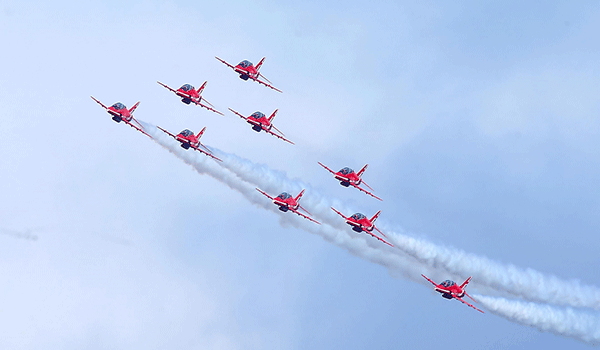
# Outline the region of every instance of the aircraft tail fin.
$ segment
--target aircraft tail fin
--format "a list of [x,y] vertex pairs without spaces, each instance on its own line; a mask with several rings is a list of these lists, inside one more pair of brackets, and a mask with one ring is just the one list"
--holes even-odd
[[380,214],[381,212],[381,210],[377,212],[370,220],[372,224],[374,223]]
[[259,71],[265,59],[265,57],[263,57],[256,66],[256,70]]
[[301,198],[303,195],[305,191],[305,189],[304,189],[296,196],[295,200],[298,202]]
[[207,147],[202,144],[200,140],[204,133],[206,129],[206,127],[205,127],[196,135],[196,139],[195,146],[198,147],[202,147],[207,150],[209,154],[213,153]]
[[359,178],[362,177],[362,176],[366,170],[368,166],[368,164],[367,164],[359,171],[358,171],[357,175]]
[[200,139],[205,131],[206,129],[206,127],[204,127],[196,136],[197,142],[200,143]]
[[[285,137],[285,134],[280,130],[272,124],[272,121],[276,115],[278,111],[278,109],[276,109],[271,115],[268,119],[268,120],[270,124],[270,128],[275,129],[280,135]],[[294,143],[286,139],[283,139],[286,141],[292,144],[294,144]]]
[[129,113],[132,114],[138,106],[140,103],[140,101],[138,101],[134,106],[129,109]]
[[470,281],[472,277],[471,276],[465,280],[466,281],[462,283],[460,287],[464,289]]
[[272,121],[276,115],[278,111],[278,109],[276,109],[271,115],[268,119],[269,122],[273,122]]
[[207,83],[207,81],[205,81],[198,89],[197,91],[199,95],[201,95]]

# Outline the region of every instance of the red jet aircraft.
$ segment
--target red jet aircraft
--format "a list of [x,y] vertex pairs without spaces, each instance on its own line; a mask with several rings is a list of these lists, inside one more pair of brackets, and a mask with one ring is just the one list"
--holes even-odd
[[[294,144],[293,142],[285,138],[283,133],[272,124],[272,121],[279,110],[277,109],[273,112],[270,117],[267,118],[261,111],[257,111],[248,117],[245,117],[233,109],[229,108],[230,111],[236,114],[247,122],[252,125],[252,129],[259,133],[262,130],[287,142]],[[271,131],[272,128],[281,133],[281,136]]]
[[449,299],[456,299],[465,304],[483,313],[485,312],[477,308],[471,304],[467,302],[462,299],[465,295],[475,302],[476,302],[471,296],[467,294],[465,290],[466,286],[470,281],[472,277],[470,277],[464,282],[459,287],[453,280],[446,280],[439,284],[437,284],[423,274],[421,275],[435,286],[434,290],[442,294],[442,297]]
[[[185,84],[176,90],[158,81],[156,82],[169,90],[173,92],[178,96],[182,98],[182,102],[189,105],[192,102],[198,105],[221,115],[225,115],[224,114],[214,109],[214,106],[204,98],[201,95],[207,83],[207,81],[204,82],[201,87],[195,90],[194,86],[189,84]],[[203,104],[202,101],[204,101],[207,105]]]
[[306,209],[299,205],[299,201],[303,195],[305,190],[304,189],[294,198],[289,194],[285,192],[274,198],[260,189],[256,188],[256,190],[271,199],[275,205],[279,206],[279,210],[284,212],[291,211],[315,223],[320,224],[319,222],[304,214],[298,211],[299,208],[303,210],[310,215],[311,215]]
[[[161,126],[156,126],[161,130],[177,140],[177,141],[181,143],[181,147],[187,150],[191,147],[192,148],[216,160],[221,161],[222,160],[214,156],[210,150],[199,141],[204,132],[206,128],[205,126],[197,135],[194,135],[192,131],[186,129],[182,131],[177,135],[175,135],[160,127]],[[202,146],[205,150],[198,147]]]
[[347,217],[337,210],[331,206],[331,209],[341,216],[346,220],[346,223],[352,226],[352,230],[359,233],[363,231],[390,246],[393,247],[393,245],[382,238],[374,234],[372,231],[375,230],[385,237],[386,237],[374,224],[375,220],[379,217],[381,211],[378,211],[370,220],[364,215],[360,213],[356,213],[349,217]]
[[[138,101],[131,109],[127,109],[126,106],[119,102],[116,103],[109,107],[106,106],[98,100],[92,96],[90,97],[108,111],[107,112],[111,115],[113,120],[118,123],[122,121],[139,131],[150,137],[143,129],[142,125],[133,117],[133,112],[138,106],[140,102]],[[135,121],[139,126],[134,125],[131,121]]]
[[[236,73],[240,74],[240,79],[247,81],[249,78],[257,82],[275,90],[279,92],[283,92],[271,85],[272,83],[263,75],[259,71],[265,59],[265,57],[262,58],[259,63],[255,67],[250,61],[244,60],[235,66],[215,56],[215,58],[228,66],[233,69]],[[260,78],[261,77],[266,81],[261,81]]]
[[333,174],[334,178],[340,181],[340,184],[345,187],[352,186],[369,195],[381,201],[381,199],[370,192],[358,186],[362,183],[363,184],[373,191],[371,187],[362,180],[362,176],[367,168],[368,164],[363,167],[358,173],[355,173],[353,169],[346,167],[337,172],[335,172],[323,164],[318,162],[320,165]]

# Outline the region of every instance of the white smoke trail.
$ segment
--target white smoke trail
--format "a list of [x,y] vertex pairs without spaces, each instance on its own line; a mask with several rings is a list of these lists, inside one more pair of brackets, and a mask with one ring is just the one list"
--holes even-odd
[[559,308],[544,304],[511,300],[500,298],[490,297],[479,295],[471,295],[490,312],[514,322],[524,325],[536,328],[541,331],[574,338],[595,345],[600,345],[600,316],[597,314],[591,314],[569,308]]
[[430,242],[405,235],[394,234],[389,236],[392,242],[406,253],[414,257],[419,261],[429,266],[443,267],[446,271],[465,277],[471,275],[478,284],[483,284],[497,291],[508,293],[532,301],[546,302],[561,305],[568,305],[578,307],[587,307],[600,310],[600,290],[596,287],[585,285],[576,280],[562,280],[556,276],[544,274],[530,268],[524,269],[512,265],[507,265],[457,249],[436,245]]
[[[392,248],[372,239],[357,239],[355,234],[348,230],[340,219],[329,213],[330,200],[310,189],[311,196],[303,197],[303,205],[310,204],[309,209],[326,224],[318,225],[293,215],[280,213],[273,204],[253,189],[257,186],[274,193],[283,189],[298,191],[302,188],[311,188],[298,180],[289,180],[285,174],[220,151],[215,151],[224,162],[217,162],[196,152],[182,150],[177,142],[160,132],[155,126],[143,123],[145,129],[155,140],[159,144],[194,168],[198,173],[212,176],[243,195],[252,203],[279,214],[281,222],[291,224],[296,227],[318,235],[357,256],[386,267],[392,276],[400,276],[421,283],[427,283],[420,277],[421,273],[439,273],[440,268],[449,271],[456,271],[460,275],[474,272],[483,273],[489,269],[496,278],[503,278],[510,283],[510,287],[506,288],[490,283],[486,276],[482,276],[482,280],[487,281],[490,285],[513,294],[553,302],[557,297],[542,292],[538,288],[549,288],[563,297],[563,293],[556,290],[556,285],[570,283],[529,269],[523,270],[513,266],[505,266],[487,259],[453,249],[439,246],[401,234],[388,234],[401,250]],[[511,321],[530,326],[559,335],[570,337],[593,344],[598,344],[600,340],[600,320],[598,316],[569,308],[559,309],[546,305],[476,295],[475,298],[488,310]],[[569,284],[568,292],[577,294],[582,299],[568,299],[569,303],[588,306],[590,297],[584,294],[597,292],[593,287],[583,286],[573,289]],[[455,254],[458,260],[472,261],[476,266],[461,265],[450,257]],[[541,287],[531,286],[535,282],[540,283]],[[535,293],[542,293],[541,297],[537,298]],[[341,226],[341,230],[334,227]],[[518,280],[524,277],[524,281]]]
[[[414,259],[402,254],[391,254],[380,247],[380,242],[369,238],[361,238],[350,231],[344,226],[342,231],[326,225],[318,225],[290,213],[282,213],[265,197],[255,190],[255,186],[241,180],[236,174],[221,166],[222,162],[217,162],[212,159],[192,150],[185,150],[181,148],[179,143],[152,125],[140,120],[145,130],[153,139],[157,143],[195,169],[198,173],[208,175],[222,182],[232,189],[237,191],[252,203],[278,214],[282,223],[290,224],[295,227],[318,235],[355,255],[388,268],[388,272],[394,276],[399,276],[416,281],[421,282],[420,272],[432,272],[428,267],[414,262]],[[275,193],[278,189],[265,183],[262,188]],[[265,181],[273,181],[280,175],[273,172],[271,176],[266,176]]]
[[[409,255],[431,270],[444,270],[446,274],[456,275],[464,279],[473,275],[476,285],[484,285],[496,291],[534,301],[546,302],[562,305],[600,309],[600,288],[584,285],[576,280],[564,281],[555,276],[547,275],[532,269],[524,269],[511,265],[506,265],[487,258],[468,253],[458,249],[437,245],[426,240],[386,230],[386,234],[397,248],[405,254]],[[303,183],[299,180],[291,180],[282,172],[272,170],[265,165],[261,165],[231,154],[215,150],[223,161],[220,165],[234,173],[242,180],[274,193],[283,189],[299,191],[303,188],[308,188],[302,200],[304,205],[321,221],[339,229],[345,229],[345,223],[329,209],[332,205],[338,208],[343,207],[341,203],[334,201],[312,189],[310,185]],[[382,247],[389,255],[399,252]],[[386,219],[380,219],[384,224]],[[566,284],[570,288],[563,288]]]

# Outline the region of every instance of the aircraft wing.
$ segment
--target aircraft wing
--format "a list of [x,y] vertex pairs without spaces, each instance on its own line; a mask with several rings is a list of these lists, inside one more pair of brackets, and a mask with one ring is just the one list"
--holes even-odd
[[227,62],[221,59],[216,56],[215,57],[215,58],[228,66],[233,69],[235,69],[235,67]]
[[107,110],[108,110],[108,107],[106,106],[98,100],[92,96],[90,96],[93,100],[99,104],[104,108]]
[[164,129],[159,126],[156,127],[161,130],[170,136],[177,140],[176,136],[173,134]]
[[283,140],[291,144],[295,144],[293,142],[280,135],[277,134],[269,130],[265,129],[262,129],[266,132]]
[[330,172],[335,175],[336,173],[332,170],[320,162],[317,163],[320,165]]
[[[203,150],[196,146],[192,145],[190,145],[190,147],[199,152],[204,154],[214,159],[222,162],[222,160],[217,157],[213,155],[212,154],[211,152]],[[206,148],[203,144],[202,146]]]
[[299,208],[306,212],[308,215],[312,215],[310,212],[300,205],[299,204]]
[[430,282],[435,286],[438,287],[438,284],[433,281],[424,275],[422,273],[422,277],[423,277]]
[[387,236],[375,226],[373,226],[374,229],[382,235],[382,236],[387,238]]
[[164,84],[159,81],[157,81],[157,83],[171,91],[175,93],[176,93],[178,92],[174,89],[170,87],[165,84]]
[[199,147],[200,146],[207,151],[212,154],[212,151],[207,147],[200,142],[198,142]]
[[365,181],[361,179],[361,183],[363,184],[368,188],[373,191],[372,187],[368,185]]
[[346,220],[349,218],[345,216],[342,213],[335,209],[336,208],[331,207],[332,210],[341,216]]
[[142,126],[141,125],[136,119],[132,117],[131,119],[136,122],[139,126],[139,127],[135,125],[129,121],[122,119],[122,121],[149,137],[152,138],[149,134],[144,131]]
[[[220,112],[213,108],[209,106],[205,105],[199,101],[191,100],[197,105],[203,107],[209,110],[221,115],[225,115],[221,112]],[[207,100],[206,102],[208,102]]]
[[481,313],[485,313],[485,312],[479,309],[473,305],[463,300],[462,298],[455,296],[454,298],[474,309],[481,312]]
[[265,192],[257,188],[255,189],[258,191],[269,198],[269,199],[273,200],[274,199],[273,197],[269,195]]
[[364,232],[365,232],[375,238],[390,246],[390,247],[394,247],[393,245],[382,238],[369,231],[364,230]]
[[321,223],[302,213],[298,211],[291,208],[289,208],[289,211],[291,211],[297,214],[298,215],[303,217],[307,219],[320,225]]
[[249,120],[247,119],[249,118],[245,117],[236,111],[230,108],[228,108],[229,110],[243,119],[247,121]]
[[382,199],[376,196],[372,193],[360,187],[359,186],[352,183],[349,184],[361,191],[381,201],[382,201]]
[[250,77],[250,78],[263,85],[281,93],[282,93],[282,91],[278,89],[266,82],[261,80],[258,78]]

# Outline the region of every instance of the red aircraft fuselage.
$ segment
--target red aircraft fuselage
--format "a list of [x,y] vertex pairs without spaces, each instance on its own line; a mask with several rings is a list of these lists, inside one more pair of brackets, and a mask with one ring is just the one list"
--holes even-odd
[[[279,206],[279,210],[286,212],[290,209],[294,210],[298,210],[299,206],[297,199],[292,196],[288,193],[287,192],[283,192],[272,200],[275,205]],[[304,191],[302,191],[299,196],[300,197],[301,197]]]
[[[346,223],[351,226],[353,231],[360,232],[366,231],[368,232],[372,232],[375,226],[373,222],[367,218],[364,214],[360,213],[356,213],[346,219]],[[380,213],[378,212],[376,216]]]
[[248,78],[250,78],[254,79],[258,78],[258,71],[254,65],[249,61],[248,60],[244,60],[234,67],[235,72],[239,74],[240,74],[240,79],[244,80],[248,80]]
[[[252,129],[257,132],[259,132],[262,130],[271,130],[272,126],[271,122],[270,121],[262,112],[258,111],[257,111],[247,118],[247,122],[252,125]],[[277,111],[276,109],[275,114]]]
[[115,122],[119,123],[122,119],[128,122],[131,121],[132,117],[132,113],[131,111],[127,109],[125,105],[119,102],[118,102],[107,108],[107,112],[113,116],[112,118]]
[[198,147],[200,143],[199,141],[199,137],[201,134],[196,135],[191,131],[187,129],[186,129],[177,134],[175,138],[175,139],[181,143],[181,147],[185,149],[189,149],[191,147],[189,146]]
[[185,84],[175,91],[176,95],[182,98],[182,102],[186,104],[189,104],[194,101],[195,102],[199,102],[201,98],[199,92],[192,85],[188,84]]
[[339,180],[341,185],[345,187],[352,185],[350,184],[358,186],[362,183],[362,179],[354,171],[354,170],[348,167],[344,167],[344,168],[335,173],[334,176],[337,180]]
[[434,289],[435,291],[441,293],[443,297],[447,299],[451,299],[455,297],[459,297],[462,298],[465,294],[465,290],[458,285],[453,281],[449,280],[445,280],[438,285]]

